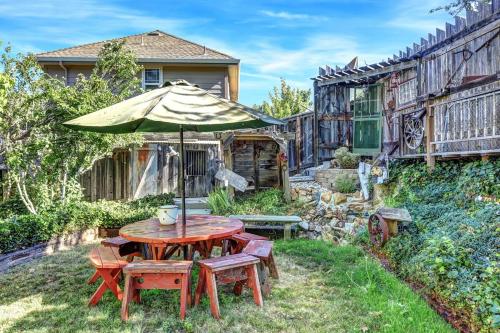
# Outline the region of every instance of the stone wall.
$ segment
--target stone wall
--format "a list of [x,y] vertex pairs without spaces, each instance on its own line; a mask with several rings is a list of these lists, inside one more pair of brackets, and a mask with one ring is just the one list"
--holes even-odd
[[52,238],[49,242],[43,243],[21,250],[1,255],[0,256],[0,273],[14,266],[27,262],[36,258],[51,254],[60,251],[70,249],[77,245],[93,243],[98,237],[98,233],[97,229],[88,229],[70,234],[62,235]]
[[358,171],[357,169],[346,169],[330,168],[332,169],[317,170],[315,176],[315,181],[325,188],[332,191],[337,191],[335,184],[337,178],[342,177],[347,177],[355,181],[356,185],[359,186],[359,182]]

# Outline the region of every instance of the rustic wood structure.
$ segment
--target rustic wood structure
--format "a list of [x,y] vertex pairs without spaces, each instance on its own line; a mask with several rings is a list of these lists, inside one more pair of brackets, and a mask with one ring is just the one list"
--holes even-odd
[[[281,188],[287,193],[288,183],[288,167],[286,162],[287,150],[287,136],[269,131],[249,131],[230,133],[190,133],[185,141],[186,162],[186,197],[206,197],[218,183],[214,176],[222,166],[244,177],[249,183],[249,190],[256,190],[274,187]],[[134,200],[145,196],[171,192],[180,197],[180,175],[178,165],[179,140],[174,134],[146,134],[145,143],[141,148],[118,149],[109,157],[96,161],[91,169],[86,172],[80,179],[85,198],[90,201],[102,199],[111,200]]]
[[255,131],[242,131],[221,134],[222,148],[224,152],[224,166],[248,180],[248,190],[257,190],[275,187],[276,188],[282,188],[286,199],[289,200],[289,186],[287,157],[288,147],[288,136],[274,131],[268,130]]
[[241,253],[243,249],[250,241],[255,240],[269,240],[267,237],[246,232],[241,233],[233,235],[230,239],[231,241],[230,253],[233,254]]
[[[357,66],[356,60],[343,68],[320,67],[318,76],[314,78],[315,117],[318,130],[316,146],[318,150],[316,162],[332,158],[333,149],[340,145],[352,147],[353,151],[366,155],[375,156],[382,152],[401,158],[425,158],[431,167],[434,163],[435,158],[457,157],[469,155],[488,155],[500,153],[500,116],[499,105],[500,85],[499,78],[500,54],[499,29],[500,1],[494,0],[490,4],[478,3],[477,10],[466,12],[466,18],[456,17],[454,24],[446,23],[446,30],[436,29],[435,35],[431,34],[391,58],[371,65]],[[326,121],[334,121],[333,125],[327,125]],[[326,133],[323,128],[330,128]]]
[[[225,238],[229,238],[234,235],[243,231],[244,227],[242,222],[236,219],[231,219],[219,216],[195,215],[187,216],[186,226],[184,227],[181,222],[171,225],[161,225],[158,218],[154,218],[130,224],[121,228],[119,232],[121,237],[131,241],[147,244],[151,259],[158,260],[167,259],[183,245],[193,245],[193,249],[199,252],[203,257],[208,258],[215,243]],[[188,257],[192,258],[193,254],[192,251]]]
[[256,265],[260,262],[260,259],[243,253],[231,255],[208,259],[199,261],[200,269],[194,304],[198,305],[203,294],[207,292],[210,299],[210,304],[211,312],[214,318],[220,319],[220,314],[217,290],[217,283],[222,284],[226,284],[235,283],[234,292],[237,296],[241,294],[243,286],[246,285],[253,291],[254,301],[257,306],[262,307],[263,303],[258,274]]
[[121,310],[121,316],[122,320],[128,320],[128,308],[130,301],[140,302],[140,290],[151,289],[180,290],[180,318],[184,320],[187,307],[191,305],[191,292],[190,288],[191,272],[193,261],[188,261],[170,260],[166,261],[146,260],[137,262],[131,263],[123,268],[123,272],[125,275],[125,288]]
[[[139,148],[116,150],[112,156],[96,161],[91,169],[84,174],[80,179],[86,199],[93,201],[100,199],[115,200],[128,200],[137,199],[147,195],[154,195],[171,192],[180,195],[180,176],[178,164],[180,140],[172,135],[157,135],[147,134],[145,138],[145,144]],[[205,196],[216,186],[215,176],[221,161],[220,140],[215,139],[213,133],[190,133],[190,139],[185,139],[186,165],[186,196],[191,197],[198,197]]]
[[404,209],[390,208],[381,207],[373,214],[369,217],[368,224],[368,228],[371,240],[374,245],[381,247],[389,240],[389,238],[398,234],[399,229],[404,229],[412,220],[408,210]]

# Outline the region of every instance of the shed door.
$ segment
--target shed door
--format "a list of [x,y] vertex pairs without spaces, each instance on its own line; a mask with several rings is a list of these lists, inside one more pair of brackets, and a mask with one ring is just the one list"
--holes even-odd
[[353,88],[350,90],[351,96],[351,107],[353,111],[353,152],[364,155],[375,155],[381,151],[381,133],[382,117],[380,96],[381,94],[381,85],[373,85],[368,87],[358,88]]

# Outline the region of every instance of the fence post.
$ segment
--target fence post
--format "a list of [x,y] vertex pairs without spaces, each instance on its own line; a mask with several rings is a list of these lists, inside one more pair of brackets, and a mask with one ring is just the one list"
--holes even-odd
[[425,126],[426,136],[426,160],[428,168],[432,171],[435,166],[435,156],[433,155],[435,146],[432,142],[434,138],[434,110],[432,106],[428,100],[426,103],[426,122]]

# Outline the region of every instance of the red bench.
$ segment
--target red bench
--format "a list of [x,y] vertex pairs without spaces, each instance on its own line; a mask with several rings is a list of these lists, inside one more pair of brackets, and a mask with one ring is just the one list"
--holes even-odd
[[191,261],[168,260],[168,261],[144,260],[130,263],[122,269],[125,275],[125,290],[122,303],[121,314],[122,320],[128,320],[128,306],[131,300],[140,301],[140,290],[145,289],[164,289],[168,290],[175,289],[179,289],[181,294],[180,299],[180,315],[181,319],[185,318],[187,306],[191,306],[191,299],[190,280],[192,265]]
[[233,235],[230,239],[230,253],[232,254],[241,253],[241,252],[246,245],[252,240],[269,240],[268,238],[263,236],[253,234],[251,233],[244,232],[237,234]]
[[237,254],[208,259],[199,261],[200,269],[198,283],[195,295],[195,305],[199,304],[202,295],[207,292],[210,299],[210,304],[211,312],[214,318],[220,319],[220,314],[216,281],[221,284],[235,283],[234,290],[236,295],[240,295],[245,284],[253,291],[254,300],[257,306],[263,306],[263,303],[258,275],[256,266],[261,260],[257,258],[246,254],[241,253]]
[[129,263],[126,258],[120,256],[116,248],[105,247],[94,248],[90,253],[90,260],[96,271],[89,282],[95,282],[99,277],[103,277],[103,281],[89,300],[88,306],[93,306],[97,304],[102,297],[105,291],[109,289],[115,295],[117,299],[122,300],[122,291],[119,286],[118,283],[121,277],[122,268],[126,266]]
[[241,252],[261,259],[258,267],[259,278],[261,285],[262,292],[266,296],[270,294],[270,286],[267,271],[268,268],[269,273],[273,278],[278,279],[279,277],[275,262],[273,256],[272,252],[273,242],[265,240],[251,240],[245,247]]

